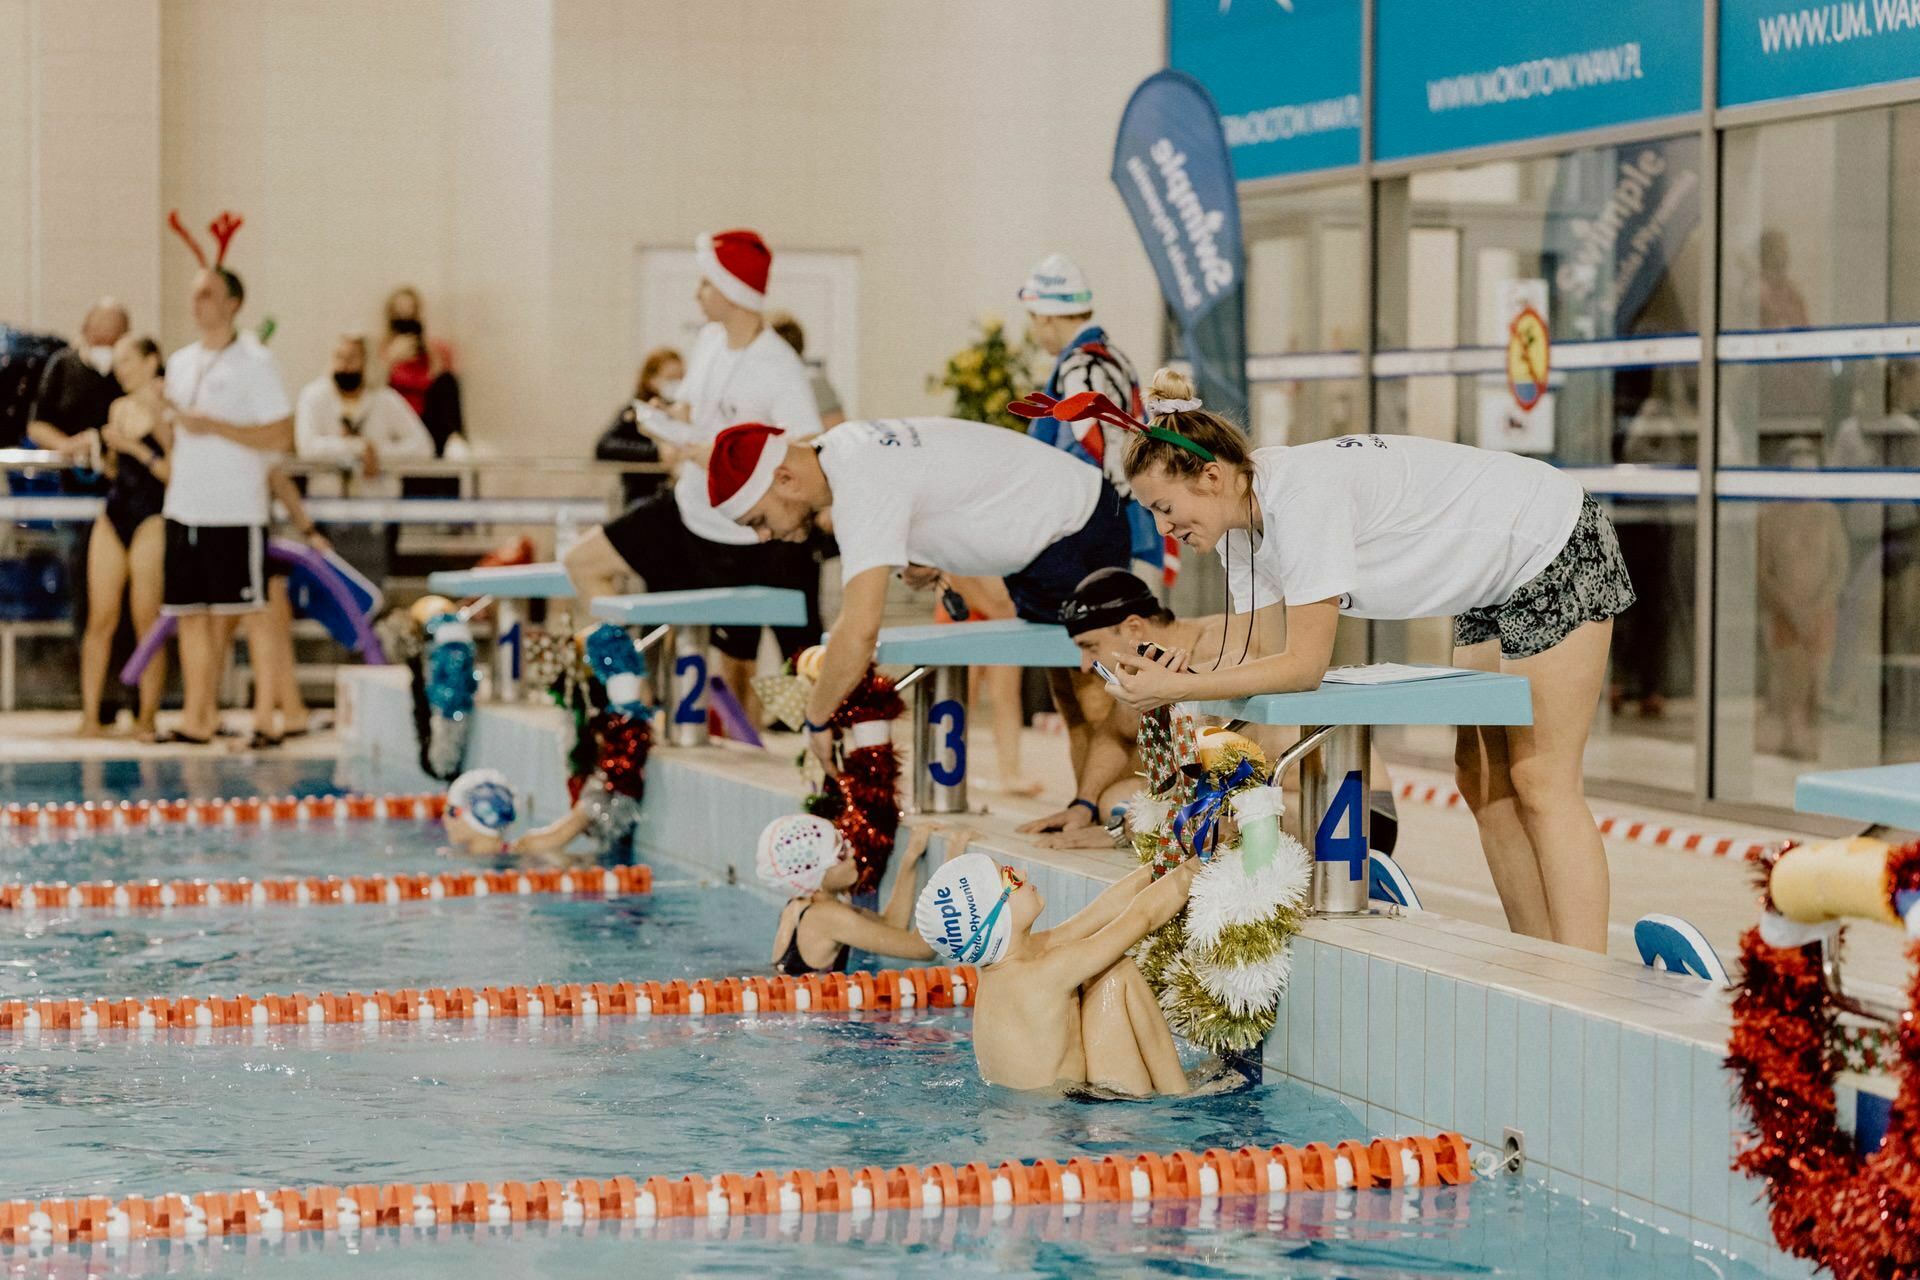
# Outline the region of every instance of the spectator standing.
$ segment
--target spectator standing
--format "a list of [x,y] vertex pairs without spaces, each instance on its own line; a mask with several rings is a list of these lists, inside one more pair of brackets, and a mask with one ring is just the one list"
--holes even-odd
[[277,689],[276,646],[268,633],[264,564],[269,509],[268,474],[274,457],[294,445],[294,421],[275,359],[262,343],[234,326],[246,294],[238,276],[216,262],[194,276],[191,306],[199,338],[167,360],[174,444],[165,502],[166,537],[164,611],[178,619],[184,702],[182,722],[172,738],[202,745],[219,730],[218,688],[237,625],[245,621],[256,678],[256,733],[271,733],[272,690]]
[[[595,456],[597,460],[630,463],[648,463],[660,461],[658,444],[638,428],[638,415],[646,405],[662,409],[678,400],[686,368],[678,350],[662,346],[648,352],[640,366],[632,399],[620,410],[596,443]],[[630,506],[661,489],[664,479],[658,474],[632,473],[622,475],[623,505]]]
[[777,311],[768,315],[767,323],[801,358],[808,372],[823,430],[832,428],[847,420],[841,400],[819,361],[806,360],[804,329],[791,312]]
[[[159,617],[163,594],[165,534],[162,516],[171,430],[165,421],[166,405],[160,348],[152,338],[125,336],[115,346],[114,378],[126,393],[114,401],[99,435],[110,484],[104,510],[91,527],[87,560],[88,603],[81,658],[82,737],[102,732],[101,710],[117,633],[122,621],[122,594],[130,595],[133,629],[143,635]],[[136,733],[146,741],[156,736],[156,717],[167,674],[164,651],[148,662],[141,679]]]

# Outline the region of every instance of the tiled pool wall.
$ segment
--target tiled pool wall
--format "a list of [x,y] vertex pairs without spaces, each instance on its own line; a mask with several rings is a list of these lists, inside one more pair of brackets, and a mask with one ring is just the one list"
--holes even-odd
[[[1730,1171],[1735,1125],[1734,1081],[1722,1065],[1727,1025],[1726,998],[1686,979],[1440,917],[1414,913],[1402,917],[1310,921],[1294,945],[1291,987],[1263,1051],[1267,1066],[1343,1103],[1377,1132],[1406,1133],[1451,1129],[1498,1149],[1510,1127],[1523,1134],[1527,1173],[1559,1191],[1736,1255],[1774,1276],[1807,1277],[1814,1269],[1774,1248],[1758,1184]],[[794,810],[804,790],[799,775],[729,751],[655,749],[639,842],[646,854],[752,883],[754,842],[766,821]],[[527,789],[544,821],[566,805],[559,710],[526,705],[477,709],[468,764],[501,768]],[[998,846],[990,829],[975,844],[1027,870],[1049,905],[1043,924],[1071,915],[1127,869],[1125,861],[1092,854]],[[412,755],[413,731],[405,682],[387,669],[342,671],[355,684],[343,733],[350,751]]]

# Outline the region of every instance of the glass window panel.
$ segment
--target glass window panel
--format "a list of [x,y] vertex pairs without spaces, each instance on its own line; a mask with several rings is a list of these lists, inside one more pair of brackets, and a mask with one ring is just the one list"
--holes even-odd
[[1242,206],[1243,231],[1248,247],[1248,340],[1254,354],[1358,350],[1364,331],[1364,290],[1362,276],[1363,187],[1356,182],[1247,198]]

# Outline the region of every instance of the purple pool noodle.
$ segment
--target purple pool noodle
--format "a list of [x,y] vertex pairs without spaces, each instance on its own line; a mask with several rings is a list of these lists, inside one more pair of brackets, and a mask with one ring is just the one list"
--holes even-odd
[[764,749],[764,744],[743,708],[722,679],[715,677],[710,681],[710,705],[719,719],[728,738]]
[[[354,619],[355,641],[351,647],[370,664],[385,664],[384,651],[376,635],[352,594],[340,580],[337,571],[323,555],[306,544],[270,538],[266,550],[269,558],[306,570],[347,617]],[[120,673],[121,683],[136,687],[146,667],[176,629],[176,618],[163,615],[142,638]]]

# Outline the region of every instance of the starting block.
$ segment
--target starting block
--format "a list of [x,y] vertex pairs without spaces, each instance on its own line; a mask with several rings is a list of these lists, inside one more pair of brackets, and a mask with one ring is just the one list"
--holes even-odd
[[516,702],[520,695],[525,630],[520,601],[531,599],[568,599],[577,594],[561,563],[548,563],[490,567],[430,573],[428,580],[429,591],[457,600],[474,597],[490,598],[495,609],[492,690],[496,701]]
[[631,594],[598,598],[591,603],[594,618],[623,625],[650,625],[655,629],[641,641],[642,650],[652,647],[670,627],[674,634],[668,714],[669,740],[677,746],[696,746],[708,743],[709,672],[708,655],[711,626],[802,626],[807,620],[803,594],[794,590],[760,587],[739,587]]
[[919,813],[952,814],[968,811],[966,736],[967,697],[966,674],[968,666],[1079,668],[1082,654],[1061,626],[1006,620],[890,628],[880,631],[875,657],[876,663],[914,667],[897,686],[904,692],[911,689],[915,761],[913,807]]
[[1870,825],[1869,835],[1886,828],[1920,832],[1920,762],[1800,775],[1796,782],[1795,807],[1798,812],[1849,819]]
[[1195,703],[1198,712],[1239,724],[1254,723],[1302,726],[1302,737],[1276,762],[1276,773],[1297,760],[1301,763],[1298,835],[1315,857],[1310,904],[1316,915],[1355,915],[1369,912],[1369,863],[1368,806],[1372,728],[1377,725],[1455,725],[1507,726],[1532,724],[1531,692],[1525,677],[1477,671],[1439,678],[1370,685],[1323,683],[1317,690]]

